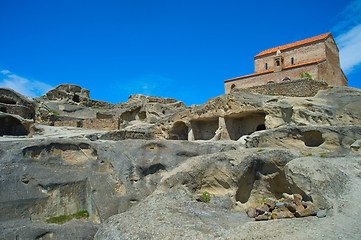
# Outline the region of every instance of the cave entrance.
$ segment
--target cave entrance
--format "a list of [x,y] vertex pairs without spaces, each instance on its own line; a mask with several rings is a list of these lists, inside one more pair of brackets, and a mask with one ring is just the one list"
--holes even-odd
[[188,140],[188,128],[184,122],[176,122],[172,127],[169,133],[169,139],[172,140]]
[[80,99],[78,95],[76,94],[75,93],[72,100],[75,102],[79,103],[80,101]]
[[23,125],[20,120],[11,116],[5,116],[0,118],[0,136],[7,135],[13,135],[17,136],[28,135],[29,133]]
[[146,112],[140,111],[140,107],[126,112],[125,111],[122,115],[121,113],[120,119],[126,121],[140,120],[144,120],[146,117]]
[[306,146],[309,147],[317,147],[324,143],[325,140],[324,139],[321,132],[316,130],[314,131],[306,131],[304,134],[303,140]]
[[218,116],[217,118],[213,118],[198,120],[193,120],[191,123],[194,133],[194,139],[197,140],[208,140],[212,139],[215,135],[215,133],[219,127],[219,121]]
[[247,113],[239,114],[227,117],[225,117],[226,128],[227,128],[229,135],[231,140],[237,140],[244,135],[248,135],[256,131],[264,130],[266,129],[265,122],[265,118],[266,114],[263,112],[254,112],[252,113]]

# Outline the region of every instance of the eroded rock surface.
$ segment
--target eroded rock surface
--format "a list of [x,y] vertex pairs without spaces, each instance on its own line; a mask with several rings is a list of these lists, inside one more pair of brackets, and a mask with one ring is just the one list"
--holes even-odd
[[[309,238],[322,239],[343,238],[354,239],[359,237],[360,206],[357,200],[361,198],[361,156],[359,151],[361,136],[361,110],[358,103],[361,99],[361,91],[353,88],[337,87],[321,91],[315,97],[301,98],[281,97],[239,92],[218,96],[201,105],[186,106],[176,99],[132,95],[126,103],[112,104],[89,99],[89,91],[76,85],[63,84],[48,92],[47,96],[38,97],[35,106],[35,121],[10,113],[0,113],[0,219],[0,239],[74,239],[162,239],[290,239]],[[267,221],[257,221],[247,216],[246,212],[261,220],[278,219]],[[325,210],[316,216],[318,208]],[[312,216],[298,219],[294,218],[308,215]],[[12,104],[10,97],[5,104]],[[75,217],[85,211],[85,215]]]

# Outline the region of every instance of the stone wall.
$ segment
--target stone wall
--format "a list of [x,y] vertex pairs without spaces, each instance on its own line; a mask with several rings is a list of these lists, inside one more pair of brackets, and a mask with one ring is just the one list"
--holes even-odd
[[275,82],[273,83],[281,82],[285,77],[289,77],[291,79],[299,79],[299,75],[303,72],[307,72],[311,75],[313,79],[318,80],[318,76],[319,70],[318,68],[319,62],[315,62],[308,65],[295,65],[279,72],[268,72],[265,74],[257,75],[259,74],[245,76],[237,79],[225,81],[225,93],[230,93],[232,88],[246,89],[255,86],[266,84],[269,82]]
[[[58,120],[53,122],[54,124],[52,125],[59,127],[61,126],[78,127],[89,129],[104,130],[118,130],[119,128],[119,121],[115,119],[111,118],[107,118],[109,119],[96,119],[76,120]],[[43,125],[47,125],[46,123],[42,123]]]
[[80,120],[65,120],[61,121],[57,120],[59,121],[54,121],[54,126],[59,127],[67,126],[72,127],[81,127],[82,121]]
[[296,97],[308,97],[315,96],[319,90],[322,90],[330,88],[326,82],[322,82],[313,80],[307,78],[299,79],[287,81],[276,83],[271,83],[252,87],[245,89],[238,89],[236,88],[231,91],[236,92],[244,91],[248,92],[272,95],[278,95]]
[[83,128],[101,130],[115,130],[119,129],[119,121],[115,119],[111,118],[107,118],[109,119],[91,119],[83,120],[82,126]]

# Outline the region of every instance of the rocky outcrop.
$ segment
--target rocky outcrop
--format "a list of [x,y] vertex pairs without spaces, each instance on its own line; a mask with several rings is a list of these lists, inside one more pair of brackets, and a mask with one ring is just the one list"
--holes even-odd
[[2,113],[0,111],[0,136],[8,135],[9,136],[26,136],[31,133],[35,130],[34,126],[34,122],[33,120],[25,119],[17,115]]
[[35,115],[36,101],[35,101],[31,98],[22,95],[9,88],[0,88],[0,112],[18,115],[21,117],[25,119],[34,119]]
[[328,239],[337,236],[353,239],[359,236],[360,206],[357,200],[361,197],[360,184],[360,168],[361,110],[357,104],[361,99],[361,90],[341,87],[320,91],[315,97],[299,98],[282,97],[239,92],[213,98],[201,105],[187,106],[175,99],[133,95],[125,103],[97,105],[89,99],[89,91],[74,85],[64,84],[48,92],[48,96],[37,97],[36,121],[26,119],[14,114],[0,113],[0,212],[0,239],[93,239],[164,239],[290,239],[322,236]]

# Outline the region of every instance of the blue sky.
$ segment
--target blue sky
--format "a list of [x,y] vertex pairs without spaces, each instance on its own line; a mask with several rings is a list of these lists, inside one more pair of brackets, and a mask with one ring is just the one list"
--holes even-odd
[[136,1],[116,0],[88,1],[78,0],[47,1],[39,0],[14,0],[0,2],[0,87],[9,87],[25,95],[32,97],[39,96],[59,84],[66,83],[76,84],[89,90],[91,98],[115,103],[127,101],[129,95],[139,93],[147,95],[175,98],[182,101],[187,105],[205,103],[209,98],[224,94],[223,80],[254,73],[253,57],[263,50],[322,34],[331,31],[339,47],[342,67],[349,80],[349,86],[361,88],[361,0],[351,1],[298,1],[241,1],[237,0],[205,1],[140,0]]

